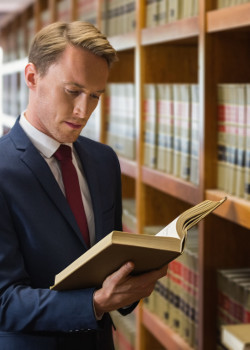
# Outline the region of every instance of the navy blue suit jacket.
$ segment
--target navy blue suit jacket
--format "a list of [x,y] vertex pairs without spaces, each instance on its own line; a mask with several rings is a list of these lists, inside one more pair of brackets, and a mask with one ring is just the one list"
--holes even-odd
[[[65,344],[69,341],[69,349],[74,349],[73,344],[76,338],[85,344],[84,349],[105,349],[105,343],[108,349],[112,349],[110,318],[105,316],[101,323],[96,321],[93,308],[93,288],[73,291],[52,291],[48,288],[54,283],[54,276],[87,250],[76,222],[66,200],[46,162],[27,137],[17,121],[11,131],[0,139],[0,350],[33,349],[65,349],[60,343]],[[90,191],[95,219],[96,242],[113,230],[121,230],[121,188],[119,163],[116,154],[107,146],[80,136],[74,146],[80,158]]]

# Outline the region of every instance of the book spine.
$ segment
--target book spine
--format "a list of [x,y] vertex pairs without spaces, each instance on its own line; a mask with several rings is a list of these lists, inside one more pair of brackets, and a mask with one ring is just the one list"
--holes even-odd
[[190,179],[190,147],[191,127],[190,120],[191,122],[190,95],[190,86],[187,84],[183,84],[180,86],[181,92],[181,96],[180,113],[181,123],[180,138],[181,146],[180,144],[181,149],[180,170],[180,177],[187,181]]
[[177,177],[180,177],[181,173],[181,116],[182,101],[181,98],[181,84],[174,84],[173,87],[173,141],[173,175]]
[[244,190],[244,198],[249,200],[250,198],[250,84],[247,84],[246,87],[246,150],[245,171]]
[[165,95],[166,85],[164,84],[159,84],[156,86],[157,92],[157,125],[158,123],[157,131],[158,129],[157,138],[157,169],[161,171],[166,172],[167,148],[167,141],[166,143],[167,135],[167,109],[166,111],[167,106],[166,104]]
[[196,84],[192,84],[191,87],[191,135],[190,168],[190,180],[193,184],[198,185],[199,183],[199,118],[199,86]]
[[[77,11],[78,15],[78,20],[86,21],[95,25],[97,24],[97,1],[95,0],[79,0],[78,3]],[[106,1],[102,1],[102,5],[103,7],[103,3]]]
[[57,16],[59,21],[66,21],[66,22],[70,20],[70,13],[69,2],[66,0],[61,0],[58,4],[57,6],[58,16]]
[[144,137],[144,165],[145,165],[151,168],[156,168],[156,131],[157,133],[156,126],[156,93],[154,84],[145,84],[144,89],[144,118],[145,122]]
[[158,1],[156,0],[147,0],[146,3],[146,26],[149,27],[153,27],[157,26],[158,22]]
[[246,130],[247,126],[246,121],[246,89],[245,85],[238,84],[237,87],[237,126],[238,124],[237,133],[237,149],[236,160],[237,158],[236,165],[236,185],[235,192],[236,196],[240,197],[244,197],[245,170],[246,136]]
[[163,25],[167,23],[168,23],[168,6],[169,0],[159,0],[158,3],[158,23],[159,25]]
[[173,106],[174,105],[173,100],[173,85],[166,85],[165,103],[166,107],[166,172],[170,174],[173,173],[173,160],[174,146],[173,139],[174,141],[173,135],[174,131],[173,124],[174,117]]
[[169,1],[168,22],[174,22],[178,20],[179,18],[179,4],[178,0],[169,0]]

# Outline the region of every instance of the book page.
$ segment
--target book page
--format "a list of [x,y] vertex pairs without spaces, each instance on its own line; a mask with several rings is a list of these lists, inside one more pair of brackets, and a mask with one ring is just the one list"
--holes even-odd
[[180,239],[180,238],[177,232],[176,228],[176,224],[179,217],[178,217],[174,220],[159,232],[155,235],[157,236],[168,237],[172,237]]

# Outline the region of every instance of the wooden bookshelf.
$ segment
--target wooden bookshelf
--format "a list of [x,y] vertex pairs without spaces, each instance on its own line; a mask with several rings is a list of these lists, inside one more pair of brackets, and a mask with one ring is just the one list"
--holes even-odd
[[190,183],[179,178],[174,177],[173,175],[169,175],[162,172],[152,169],[143,166],[142,171],[142,179],[143,183],[148,185],[165,193],[179,199],[191,204],[194,205],[199,201],[199,189],[194,185]]
[[[137,232],[142,232],[146,225],[163,225],[168,223],[183,211],[203,199],[218,200],[227,195],[228,199],[223,205],[199,225],[199,276],[198,305],[199,313],[198,336],[198,350],[210,350],[216,348],[216,274],[218,268],[250,266],[249,257],[250,202],[227,194],[217,189],[217,85],[223,83],[250,83],[250,2],[228,8],[216,9],[216,0],[199,0],[199,15],[150,28],[145,27],[146,0],[136,0],[136,30],[125,34],[113,36],[108,39],[118,52],[119,62],[115,64],[110,73],[109,83],[135,83],[136,111],[136,157],[134,161],[119,157],[121,167],[124,198],[132,198],[136,199]],[[199,171],[199,186],[143,165],[144,152],[143,147],[144,119],[143,114],[144,92],[143,88],[146,83],[157,84],[194,83],[199,85],[200,101],[200,117],[199,142],[200,146]],[[136,350],[166,349],[171,350],[187,350],[191,349],[180,336],[140,304],[137,311],[137,333]],[[8,48],[9,32],[15,31],[21,23],[25,30],[26,52],[28,43],[29,19],[35,19],[34,25],[36,30],[40,29],[42,11],[49,7],[50,23],[57,19],[58,0],[34,0],[34,4],[25,9],[19,19],[14,18],[11,23],[5,23],[0,38],[3,49]],[[5,62],[0,73],[7,75],[21,72],[28,58],[21,58]],[[101,99],[100,142],[106,142],[106,119],[103,99]],[[78,19],[77,0],[70,0],[70,18]],[[11,127],[16,117],[2,114],[0,124]],[[98,0],[97,24],[101,29],[102,6]]]
[[109,38],[109,40],[112,46],[116,48],[117,51],[121,51],[130,49],[134,49],[136,45],[136,34],[135,32],[132,32],[122,35],[113,36]]
[[142,314],[142,323],[145,328],[162,344],[165,349],[180,350],[192,350],[192,348],[174,331],[168,326],[161,321],[157,316],[153,314],[145,308],[144,307]]
[[220,9],[209,11],[207,14],[207,32],[209,33],[216,32],[224,30],[238,29],[240,28],[249,27],[250,17],[250,3],[243,4],[227,8]]
[[217,190],[206,190],[206,199],[213,200],[217,200],[222,197],[227,196],[227,200],[224,205],[219,208],[216,212],[216,216],[217,215],[225,219],[233,222],[250,230],[250,222],[249,217],[250,209],[250,205],[249,201],[235,196],[229,195],[224,192]]
[[123,174],[131,177],[135,179],[136,178],[137,170],[137,165],[135,161],[129,160],[123,157],[119,157],[120,167],[121,165],[121,170]]
[[198,17],[192,17],[194,18],[183,19],[176,22],[166,24],[166,25],[157,26],[152,28],[143,28],[142,32],[141,45],[147,45],[158,44],[164,42],[185,39],[194,37],[198,37],[199,32],[198,23]]

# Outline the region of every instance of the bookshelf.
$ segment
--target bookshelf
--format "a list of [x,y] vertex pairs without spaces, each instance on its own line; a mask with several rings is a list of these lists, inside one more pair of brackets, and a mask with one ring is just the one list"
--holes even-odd
[[[114,65],[109,78],[109,83],[134,83],[136,100],[136,157],[133,161],[120,156],[124,198],[132,198],[136,200],[137,232],[142,232],[146,225],[164,225],[173,219],[181,212],[204,199],[218,200],[228,194],[217,190],[217,85],[223,83],[250,83],[250,2],[226,8],[217,9],[215,0],[199,0],[199,13],[195,16],[148,28],[146,26],[146,1],[136,0],[136,28],[124,34],[115,35],[109,38],[111,43],[118,50],[119,62]],[[144,84],[172,83],[198,84],[200,97],[199,156],[199,186],[171,175],[146,167],[143,162],[144,152],[143,144],[144,124],[143,112]],[[250,202],[244,199],[229,195],[226,203],[199,225],[198,332],[198,350],[216,349],[216,270],[220,268],[235,267],[250,267],[249,257]],[[47,21],[51,22],[57,20],[59,0],[34,0],[34,4],[25,10],[4,27],[1,32],[1,45],[8,56],[4,55],[1,71],[3,80],[7,77],[21,73],[26,62],[27,47],[30,34],[44,25],[42,14],[47,10]],[[181,337],[155,315],[143,307],[141,302],[137,311],[137,322],[136,350],[166,349],[171,350],[184,349],[192,349]],[[9,35],[21,27],[25,33],[24,37],[25,55],[14,55],[10,44],[15,37]],[[107,117],[105,113],[105,99],[101,98],[100,141],[106,142]],[[68,10],[68,19],[79,19],[78,7],[81,0],[70,0]],[[16,116],[1,112],[0,126],[7,129],[12,126]],[[98,26],[102,27],[102,1],[95,2],[96,22]]]

